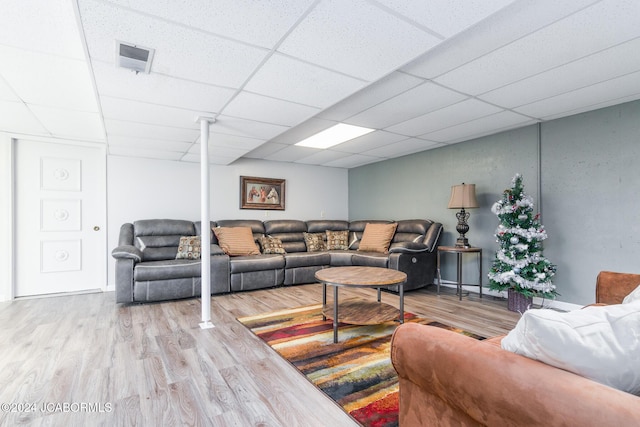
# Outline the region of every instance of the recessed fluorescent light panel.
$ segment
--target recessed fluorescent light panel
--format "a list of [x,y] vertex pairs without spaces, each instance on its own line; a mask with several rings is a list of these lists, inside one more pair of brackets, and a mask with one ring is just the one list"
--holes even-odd
[[341,123],[331,127],[297,143],[294,145],[315,148],[325,149],[342,143],[374,131],[376,129],[373,129],[346,124]]

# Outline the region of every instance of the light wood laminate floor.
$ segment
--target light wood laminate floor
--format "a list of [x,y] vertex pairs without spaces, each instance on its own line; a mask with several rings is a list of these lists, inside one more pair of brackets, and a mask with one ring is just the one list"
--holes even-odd
[[[28,299],[0,303],[0,426],[225,426],[358,426],[340,407],[318,390],[290,365],[239,323],[237,317],[321,302],[321,284],[298,286],[239,293],[212,297],[212,321],[216,328],[204,330],[199,328],[201,307],[199,299],[148,304],[116,305],[113,292]],[[473,293],[459,302],[454,289],[444,288],[438,297],[434,285],[424,289],[405,293],[405,310],[486,336],[502,334],[513,328],[520,315],[507,311],[506,301],[487,296],[482,299]],[[375,289],[340,289],[341,298],[356,296],[375,298]],[[397,305],[397,296],[383,292],[382,301]]]

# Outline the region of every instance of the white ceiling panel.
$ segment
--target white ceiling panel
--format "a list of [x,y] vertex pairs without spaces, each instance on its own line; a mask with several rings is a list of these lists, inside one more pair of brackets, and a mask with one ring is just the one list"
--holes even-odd
[[49,135],[49,133],[33,114],[25,104],[21,102],[3,101],[0,100],[0,130],[8,132],[13,132],[23,134],[44,135]]
[[493,132],[497,129],[501,131],[515,127],[519,127],[535,123],[535,120],[510,111],[504,111],[499,113],[484,117],[461,124],[452,126],[442,130],[421,135],[422,138],[440,142],[457,142],[462,140],[476,138]]
[[293,145],[289,145],[276,153],[265,157],[263,157],[267,160],[290,162],[294,162],[302,158],[307,157],[319,151],[319,149],[314,148],[304,147]]
[[154,139],[146,138],[121,136],[119,135],[114,135],[109,137],[109,146],[117,146],[125,148],[129,148],[152,149],[162,151],[187,152],[193,144],[192,142],[169,140]]
[[263,144],[255,149],[246,154],[244,157],[258,159],[264,159],[273,154],[281,150],[290,146],[289,144],[283,144],[271,142],[266,142],[268,143]]
[[210,130],[213,132],[247,137],[252,138],[268,140],[286,131],[289,127],[275,124],[249,120],[225,115],[216,116],[216,122],[210,125]]
[[180,160],[183,154],[179,152],[165,151],[152,149],[136,148],[130,148],[122,146],[109,146],[109,154],[117,156],[134,157],[138,157],[151,159],[174,160]]
[[[253,138],[249,138],[235,135],[232,135],[210,132],[209,137],[209,145],[213,151],[221,147],[228,147],[241,150],[243,154],[256,148],[263,144],[266,141]],[[200,140],[198,139],[198,145]]]
[[325,0],[316,6],[282,43],[277,50],[290,55],[356,77],[371,81],[375,80],[393,71],[399,66],[408,62],[438,43],[440,39],[362,0],[353,0],[348,2],[336,0]]
[[452,105],[423,115],[415,118],[387,128],[386,130],[409,136],[414,136],[414,137],[462,123],[503,111],[499,108],[474,99],[469,99]]
[[[240,157],[247,152],[245,150],[228,146],[217,146],[215,148],[210,146],[209,156],[212,157],[233,158],[234,160]],[[200,155],[201,147],[199,143],[195,144],[189,149],[188,154],[196,155]]]
[[352,168],[360,166],[371,163],[378,162],[385,159],[378,157],[360,154],[356,154],[345,157],[329,162],[325,163],[324,166],[344,168]]
[[[15,93],[11,86],[7,84],[0,73],[0,101],[4,100],[5,101],[19,102],[20,99]],[[0,72],[2,71],[4,70],[0,70]]]
[[301,158],[295,161],[295,163],[309,164],[316,165],[322,165],[351,155],[343,152],[334,151],[329,149],[319,151],[309,156]]
[[219,112],[222,108],[234,95],[235,90],[170,77],[154,73],[148,74],[141,73],[137,74],[129,70],[118,68],[114,64],[93,61],[93,69],[98,90],[101,95],[116,97],[199,111]]
[[80,5],[80,12],[89,49],[93,59],[109,62],[115,62],[115,53],[116,39],[156,50],[151,67],[153,72],[206,83],[214,83],[220,86],[239,88],[266,56],[266,50],[204,33],[181,26],[173,25],[169,22],[93,0],[84,0]]
[[227,106],[224,111],[228,115],[246,119],[286,126],[292,126],[297,124],[304,120],[309,118],[319,111],[319,109],[312,107],[255,94],[249,93],[243,91],[234,99]]
[[353,116],[364,110],[376,105],[423,83],[423,79],[417,78],[404,73],[394,72],[372,84],[342,101],[323,111],[316,116],[318,117],[330,120],[341,121]]
[[105,124],[108,137],[115,135],[168,140],[185,141],[183,142],[195,141],[200,136],[200,129],[189,129],[140,123],[128,121],[109,119],[105,119]]
[[[640,3],[635,0],[612,0],[604,1],[551,25],[435,79],[438,82],[446,86],[455,87],[466,93],[477,95],[503,86],[602,50],[636,37],[640,36],[640,26],[637,21],[640,14]],[[605,23],[601,20],[603,13],[609,16]],[[595,30],[585,32],[585,27]]]
[[297,0],[293,1],[271,0],[216,0],[212,7],[212,0],[190,0],[186,2],[178,2],[174,0],[111,0],[114,3],[185,25],[248,43],[269,48],[273,47],[284,35],[303,15],[314,0]]
[[316,116],[305,121],[294,127],[290,128],[285,132],[272,139],[271,142],[286,144],[295,144],[315,134],[338,124],[338,122],[320,119]]
[[366,82],[355,78],[291,58],[277,54],[270,57],[267,61],[252,78],[250,82],[243,88],[247,91],[282,99],[319,108],[325,108],[335,103],[337,99],[341,99],[351,94],[364,86]]
[[73,2],[68,0],[3,0],[1,5],[2,9],[0,16],[0,43],[6,45],[28,50],[81,60],[85,59],[84,50],[76,22]]
[[83,61],[46,54],[26,51],[19,49],[0,45],[0,63],[3,64],[1,74],[4,79],[24,102],[94,112],[98,112],[96,100],[87,64]]
[[100,115],[95,112],[88,112],[49,107],[50,106],[30,105],[29,107],[33,113],[44,126],[54,135],[64,137],[94,141],[106,142],[102,120]]
[[377,0],[382,4],[427,28],[439,34],[449,37],[469,27],[494,13],[513,2],[514,0],[435,0],[428,1],[420,0]]
[[549,97],[574,90],[640,70],[640,37],[633,40],[575,61],[565,65],[503,87],[480,96],[478,98],[497,104],[511,108],[530,103]]
[[406,136],[383,131],[378,130],[359,137],[335,146],[331,149],[338,151],[350,153],[357,153],[364,152],[402,140],[406,139]]
[[395,143],[364,152],[364,154],[382,158],[392,158],[410,154],[443,145],[437,142],[414,138],[410,138]]
[[346,120],[346,123],[373,128],[384,128],[416,117],[461,101],[467,97],[461,94],[429,82],[427,82],[368,109]]
[[566,114],[573,113],[574,110],[582,109],[588,107],[610,100],[616,100],[620,98],[626,97],[630,94],[640,94],[640,71],[631,74],[567,93],[549,98],[515,109],[518,112],[543,119],[546,119],[551,116],[557,117]]
[[104,118],[128,121],[192,129],[200,129],[200,124],[195,119],[200,116],[206,115],[206,113],[154,104],[104,96],[100,98]]
[[493,51],[571,14],[598,1],[599,0],[573,0],[569,2],[559,2],[555,0],[538,0],[526,2],[519,1],[474,26],[474,27],[437,47],[430,52],[402,69],[408,73],[426,78],[432,79]]

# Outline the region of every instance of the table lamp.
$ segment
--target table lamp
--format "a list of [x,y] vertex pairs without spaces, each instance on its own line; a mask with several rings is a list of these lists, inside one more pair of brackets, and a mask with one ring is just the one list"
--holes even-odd
[[468,240],[465,235],[469,230],[469,226],[467,222],[471,213],[465,211],[465,209],[474,208],[479,208],[475,191],[475,184],[463,184],[451,186],[451,196],[448,205],[448,209],[460,209],[460,211],[455,214],[458,221],[456,229],[460,234],[456,242],[456,247],[470,247]]

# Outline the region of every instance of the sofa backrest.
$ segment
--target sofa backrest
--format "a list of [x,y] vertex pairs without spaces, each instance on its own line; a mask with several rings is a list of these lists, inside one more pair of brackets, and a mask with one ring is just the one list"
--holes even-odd
[[184,220],[160,219],[153,219],[149,220],[141,220],[133,222],[133,243],[143,254],[143,261],[153,261],[170,259],[174,259],[177,253],[180,237],[185,236],[192,236],[196,235],[195,227],[193,222]]
[[265,235],[278,238],[283,242],[283,247],[287,253],[300,252],[306,251],[306,247],[303,233],[307,231],[307,225],[304,221],[296,220],[272,220],[264,222],[265,230]]

